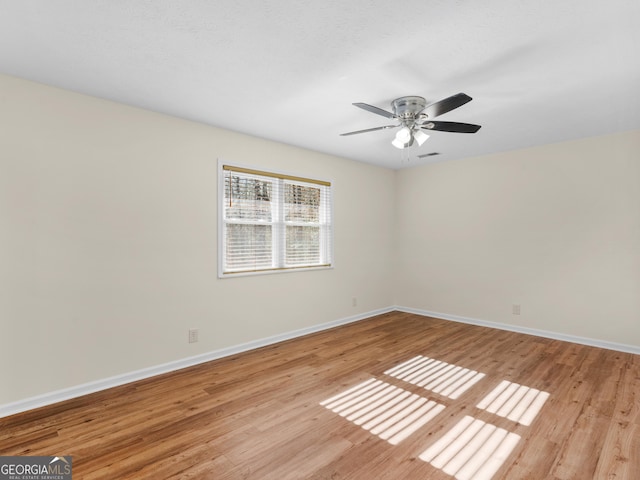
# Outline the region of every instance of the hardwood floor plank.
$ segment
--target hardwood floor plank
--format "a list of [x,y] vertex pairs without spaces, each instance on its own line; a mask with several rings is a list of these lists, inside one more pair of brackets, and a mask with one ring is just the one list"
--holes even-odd
[[[451,479],[454,471],[463,477],[491,458],[495,432],[516,440],[496,469],[493,479],[640,479],[640,356],[392,311],[377,317],[184,369],[0,420],[0,455],[72,455],[75,479],[203,479],[230,480],[331,479],[358,480],[411,478]],[[420,455],[455,433],[459,427],[465,458],[475,459],[466,466],[456,453],[446,465],[421,459]],[[352,405],[348,414],[322,405],[323,401],[348,391]],[[399,420],[411,429],[394,444],[379,434]],[[419,418],[426,402],[438,404],[442,410],[414,425],[406,419]],[[350,390],[368,379],[381,386],[377,394]],[[418,357],[410,374],[395,376],[393,368]],[[459,382],[460,394],[444,387]],[[462,373],[475,371],[473,384]]]
[[640,425],[633,423],[618,421],[609,422],[609,427],[605,437],[602,443],[601,454],[598,459],[593,478],[630,479],[637,477],[638,466],[640,463]]

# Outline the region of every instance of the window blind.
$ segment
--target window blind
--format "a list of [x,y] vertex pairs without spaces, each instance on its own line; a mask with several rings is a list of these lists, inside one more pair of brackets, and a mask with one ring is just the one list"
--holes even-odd
[[222,165],[223,187],[221,194],[222,240],[221,277],[231,274],[263,272],[301,268],[327,267],[332,265],[332,195],[330,182],[227,165]]

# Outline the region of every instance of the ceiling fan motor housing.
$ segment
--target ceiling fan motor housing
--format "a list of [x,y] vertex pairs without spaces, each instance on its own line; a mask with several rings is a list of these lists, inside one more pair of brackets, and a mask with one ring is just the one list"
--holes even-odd
[[405,96],[393,100],[391,104],[395,115],[401,119],[415,119],[426,106],[426,102],[425,98],[418,96]]

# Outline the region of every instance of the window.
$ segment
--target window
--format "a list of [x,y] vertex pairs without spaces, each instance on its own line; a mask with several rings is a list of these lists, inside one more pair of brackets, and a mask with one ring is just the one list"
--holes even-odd
[[280,271],[293,269],[327,267],[332,266],[332,223],[331,186],[329,182],[257,170],[221,163],[219,173],[220,181],[219,188],[220,248],[219,277],[225,277],[234,274]]

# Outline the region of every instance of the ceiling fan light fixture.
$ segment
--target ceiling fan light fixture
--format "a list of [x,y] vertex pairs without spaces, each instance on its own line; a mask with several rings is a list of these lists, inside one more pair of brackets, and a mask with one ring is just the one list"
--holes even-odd
[[411,131],[408,127],[404,126],[396,133],[395,138],[397,140],[400,142],[407,143],[410,141],[411,137]]
[[393,146],[399,149],[403,149],[409,146],[409,143],[407,143],[400,141],[399,142],[397,138],[394,138],[394,139],[391,143]]
[[405,126],[399,130],[396,134],[394,140],[392,141],[392,145],[399,149],[403,149],[409,146],[412,142],[412,131],[407,127]]
[[413,134],[414,138],[417,142],[419,146],[423,146],[422,145],[429,137],[429,135],[419,130],[416,130]]

